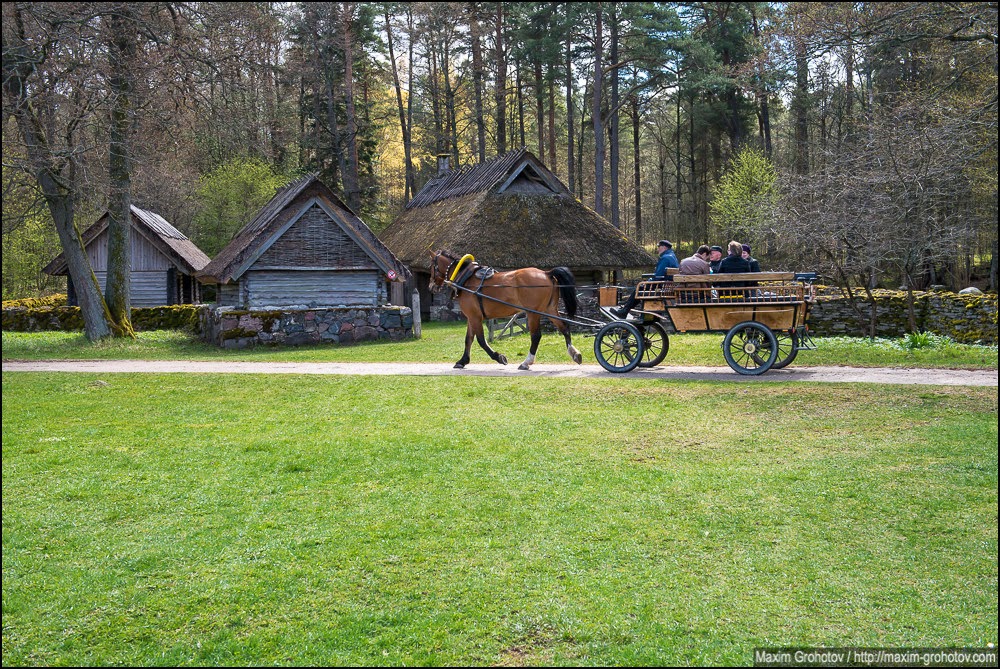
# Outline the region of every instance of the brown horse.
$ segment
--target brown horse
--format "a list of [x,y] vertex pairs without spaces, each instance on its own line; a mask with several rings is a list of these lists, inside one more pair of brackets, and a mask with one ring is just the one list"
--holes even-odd
[[469,277],[464,283],[465,290],[458,290],[458,303],[467,320],[467,330],[464,355],[453,367],[461,369],[469,363],[473,336],[490,357],[500,364],[507,364],[507,358],[489,346],[484,336],[483,320],[509,317],[527,309],[527,323],[530,334],[530,352],[518,369],[527,370],[533,364],[541,336],[541,315],[546,315],[565,339],[569,356],[578,364],[582,363],[582,356],[572,343],[568,325],[558,317],[558,299],[562,296],[569,318],[574,318],[577,307],[574,277],[567,267],[558,267],[548,272],[534,267],[495,273],[487,279],[481,279],[473,274],[480,266],[468,257],[463,258],[444,250],[430,253],[433,257],[429,288],[434,293],[440,292],[447,281]]

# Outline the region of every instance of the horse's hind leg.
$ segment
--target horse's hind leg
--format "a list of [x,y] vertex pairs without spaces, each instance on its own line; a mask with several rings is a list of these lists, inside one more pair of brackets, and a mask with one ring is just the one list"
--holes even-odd
[[537,351],[541,337],[540,316],[533,313],[527,313],[527,324],[530,334],[530,345],[529,354],[519,367],[519,370],[528,370],[535,361]]
[[566,344],[568,353],[571,359],[578,364],[582,364],[582,356],[579,350],[572,344],[569,326],[564,321],[554,318],[549,317],[551,321],[559,331],[563,334]]
[[502,365],[506,365],[508,361],[504,355],[492,349],[489,345],[484,335],[483,325],[481,320],[475,323],[470,319],[469,324],[470,331],[474,333],[477,341],[481,347],[493,360]]

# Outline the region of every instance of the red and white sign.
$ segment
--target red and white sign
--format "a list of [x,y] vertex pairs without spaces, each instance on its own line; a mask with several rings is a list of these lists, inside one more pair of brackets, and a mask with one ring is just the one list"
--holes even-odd
[[395,280],[397,276],[395,272],[393,270],[389,270],[387,273],[387,277],[390,281]]

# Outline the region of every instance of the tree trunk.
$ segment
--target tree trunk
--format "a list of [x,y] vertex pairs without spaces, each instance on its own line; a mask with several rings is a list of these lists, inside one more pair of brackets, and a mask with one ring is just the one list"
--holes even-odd
[[[763,59],[758,58],[757,88],[760,107],[760,129],[764,152],[769,160],[772,156],[772,150],[768,95],[765,80]],[[759,44],[761,38],[759,24],[753,3],[750,4],[753,32]]]
[[442,53],[442,69],[445,88],[446,122],[449,135],[448,142],[452,156],[452,168],[457,170],[460,166],[458,147],[457,127],[455,97],[455,91],[452,85],[450,74],[450,44],[445,37]]
[[[681,147],[682,97],[679,87],[676,96],[675,142],[675,197],[676,205],[674,213],[676,225],[675,236],[679,236],[679,230],[682,218],[683,197],[682,196],[682,164]],[[680,72],[680,60],[678,57],[678,67],[677,71]]]
[[353,42],[352,29],[354,10],[354,2],[344,2],[343,7],[343,40],[345,64],[344,86],[345,90],[346,112],[346,170],[343,176],[343,181],[347,204],[355,213],[360,212],[361,204],[357,143],[358,128],[355,111],[353,89]]
[[521,72],[521,65],[517,62],[515,79],[518,122],[520,144],[521,148],[526,146],[526,140],[523,91]]
[[410,195],[411,199],[416,193],[415,184],[415,170],[412,159],[413,100],[414,43],[414,26],[412,4],[408,2],[406,6],[408,38],[408,85],[406,125],[410,151],[405,157],[406,161],[407,178],[410,185]]
[[135,64],[137,28],[131,4],[121,3],[116,5],[108,20],[111,109],[109,133],[109,184],[107,268],[105,298],[115,334],[135,337],[131,322],[130,286],[131,282],[131,191],[130,134],[132,122],[133,68]]
[[[659,190],[660,228],[665,236],[672,237],[668,232],[668,200],[666,172],[666,159],[665,155],[666,149],[665,143],[658,143],[658,164]],[[677,239],[677,234],[672,236]]]
[[392,73],[396,96],[404,152],[405,170],[404,203],[408,203],[414,194],[413,171],[411,152],[411,138],[403,102],[397,64],[395,59],[390,16],[387,7],[384,14],[386,26],[387,39]]
[[477,132],[477,143],[476,152],[480,163],[485,162],[486,141],[485,126],[483,111],[483,66],[481,42],[481,27],[478,14],[477,2],[470,2],[469,7],[470,16],[469,20],[473,65],[473,70],[475,117]]
[[614,227],[620,229],[621,225],[620,214],[619,170],[620,164],[620,126],[619,103],[619,90],[618,45],[619,30],[616,3],[610,3],[611,9],[611,21],[610,28],[611,50],[610,55],[611,65],[614,69],[611,74],[611,91],[609,128],[610,152],[610,175],[611,217],[610,221]]
[[809,170],[808,147],[808,66],[804,42],[797,40],[795,48],[796,84],[792,105],[794,118],[794,167],[797,174],[806,174]]
[[435,156],[445,153],[443,123],[440,97],[439,90],[439,80],[436,49],[429,35],[427,39],[431,42],[430,47],[427,52],[430,68],[430,88],[432,112],[434,123],[435,151]]
[[536,103],[536,119],[538,142],[538,149],[537,153],[539,160],[544,162],[545,158],[545,139],[544,135],[545,127],[544,104],[544,94],[541,59],[536,56],[533,64],[534,70],[534,84]]
[[506,119],[507,110],[506,103],[506,86],[507,82],[506,55],[503,45],[504,26],[503,15],[504,3],[498,1],[495,19],[495,39],[497,78],[495,96],[496,104],[497,142],[497,154],[501,155],[507,152]]
[[642,244],[643,240],[642,201],[640,145],[640,123],[638,95],[632,97],[632,120],[633,158],[635,202],[635,239],[637,243]]
[[[22,136],[31,170],[45,199],[57,231],[70,278],[75,288],[87,338],[93,342],[112,335],[112,324],[97,280],[92,269],[79,232],[74,223],[74,189],[76,185],[74,178],[65,179],[59,166],[65,164],[63,157],[55,155],[47,140],[47,135],[39,117],[29,99],[26,79],[34,69],[37,57],[21,43],[4,43],[4,73],[3,90]],[[19,7],[11,9],[20,23]]]
[[595,146],[595,201],[594,211],[599,215],[604,216],[604,173],[605,143],[601,109],[601,96],[603,84],[602,70],[603,66],[602,59],[603,24],[602,17],[603,10],[601,2],[597,2],[594,53],[594,75],[592,109]]
[[548,141],[549,159],[548,163],[555,172],[558,173],[558,169],[556,161],[555,115],[555,84],[554,77],[550,68],[548,79],[549,102],[548,109]]
[[574,119],[572,61],[572,44],[571,37],[568,36],[566,43],[566,99],[568,134],[568,154],[567,158],[568,178],[568,188],[571,193],[576,193],[576,187],[574,167]]

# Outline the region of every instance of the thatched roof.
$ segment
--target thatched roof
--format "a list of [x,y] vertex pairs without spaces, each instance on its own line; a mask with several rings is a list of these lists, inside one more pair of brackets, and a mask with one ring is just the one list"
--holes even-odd
[[197,276],[200,282],[224,284],[239,278],[274,240],[282,235],[307,208],[318,202],[330,213],[333,219],[362,250],[386,273],[393,272],[399,281],[409,277],[409,271],[356,214],[352,211],[313,173],[290,183],[280,190],[207,266]]
[[[182,272],[189,275],[195,274],[209,263],[210,259],[189,239],[156,213],[138,208],[132,204],[131,209],[133,228],[141,234]],[[87,247],[108,228],[109,215],[106,211],[98,221],[88,228],[82,235],[83,245]],[[67,266],[64,255],[61,253],[42,270],[51,275],[62,275],[67,273]]]
[[656,263],[654,258],[595,212],[576,199],[553,173],[528,151],[520,149],[486,162],[432,179],[411,201],[401,215],[379,236],[399,259],[414,268],[429,271],[430,252],[444,247],[456,253],[471,253],[481,262],[503,269],[531,266],[546,268],[562,265],[577,269],[602,270],[648,267]]

